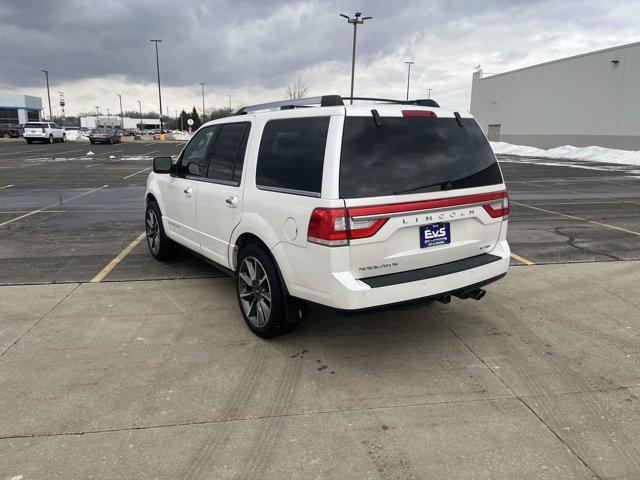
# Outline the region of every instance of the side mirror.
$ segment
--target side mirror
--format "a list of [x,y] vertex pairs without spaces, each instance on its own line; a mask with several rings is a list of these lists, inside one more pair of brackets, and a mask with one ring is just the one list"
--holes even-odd
[[153,173],[166,174],[170,173],[172,165],[172,161],[171,157],[155,157],[153,160]]

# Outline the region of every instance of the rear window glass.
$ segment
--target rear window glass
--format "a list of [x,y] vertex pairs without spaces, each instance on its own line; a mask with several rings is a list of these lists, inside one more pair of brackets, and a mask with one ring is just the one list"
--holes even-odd
[[25,126],[25,128],[43,128],[44,126],[44,124],[42,123],[26,123]]
[[260,145],[257,163],[256,180],[258,187],[269,189],[281,190],[296,194],[319,195],[321,190],[323,166],[329,121],[329,117],[308,117],[277,120],[268,121],[264,129]]
[[340,167],[339,189],[341,198],[356,198],[426,192],[484,186],[502,183],[502,177],[490,145],[474,119],[461,119],[462,128],[455,118],[382,117],[381,126],[377,126],[372,116],[345,118]]

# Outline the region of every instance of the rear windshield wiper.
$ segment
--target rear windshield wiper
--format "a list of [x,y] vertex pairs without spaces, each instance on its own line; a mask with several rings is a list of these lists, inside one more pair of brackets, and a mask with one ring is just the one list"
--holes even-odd
[[407,193],[418,190],[429,188],[435,186],[440,186],[440,190],[448,190],[453,188],[452,180],[445,180],[447,181],[431,183],[433,184],[420,185],[397,191],[392,192],[396,195],[398,194]]

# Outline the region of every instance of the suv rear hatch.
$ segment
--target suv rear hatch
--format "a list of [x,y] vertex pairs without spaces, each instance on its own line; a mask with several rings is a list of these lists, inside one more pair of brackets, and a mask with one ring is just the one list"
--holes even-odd
[[348,108],[344,123],[339,179],[339,193],[348,212],[347,231],[351,272],[357,279],[413,270],[475,257],[491,251],[499,238],[502,222],[508,216],[508,200],[501,172],[487,139],[474,119],[467,115],[463,117],[456,113],[410,106],[375,106]]

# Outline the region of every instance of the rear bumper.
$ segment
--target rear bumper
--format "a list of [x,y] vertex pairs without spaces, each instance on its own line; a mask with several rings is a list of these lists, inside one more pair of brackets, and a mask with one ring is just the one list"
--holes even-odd
[[506,240],[500,240],[492,251],[487,254],[444,265],[414,271],[356,280],[349,271],[331,273],[330,295],[316,296],[306,291],[300,298],[341,310],[354,311],[386,306],[435,297],[492,282],[504,276],[508,270],[510,259],[510,250]]

